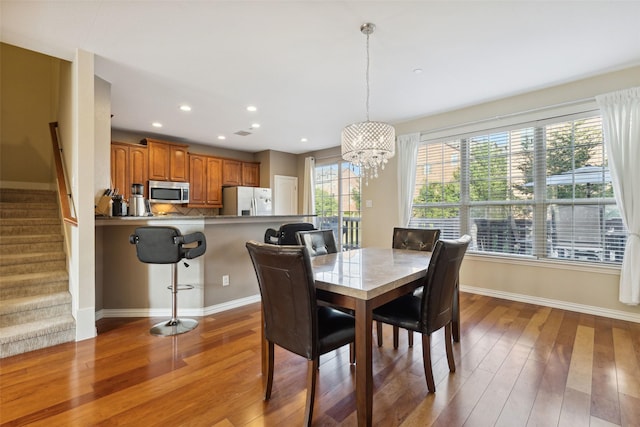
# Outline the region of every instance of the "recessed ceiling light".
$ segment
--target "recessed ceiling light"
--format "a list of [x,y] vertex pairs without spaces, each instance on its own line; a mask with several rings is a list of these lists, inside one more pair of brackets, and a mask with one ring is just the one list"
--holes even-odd
[[181,105],[180,107],[180,111],[181,110],[186,112],[191,111],[191,107],[188,105]]
[[254,123],[252,124],[251,125],[251,129],[255,129],[260,128],[260,124],[258,123]]
[[163,126],[161,123],[157,122],[153,122],[152,125],[153,127],[160,128]]
[[216,138],[219,140],[224,140],[227,138],[223,135],[220,135]]
[[246,107],[247,111],[253,112],[257,111],[257,107],[256,107],[252,105]]
[[307,142],[308,140],[308,139],[303,137],[300,141],[303,142]]
[[414,74],[419,74],[423,73],[423,69],[421,68],[416,68],[412,70]]

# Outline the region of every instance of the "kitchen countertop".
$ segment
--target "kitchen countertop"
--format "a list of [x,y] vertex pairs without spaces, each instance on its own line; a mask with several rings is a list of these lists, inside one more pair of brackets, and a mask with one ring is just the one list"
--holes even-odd
[[95,216],[95,226],[135,225],[140,224],[150,225],[170,222],[175,223],[189,222],[188,223],[200,222],[213,225],[224,224],[277,222],[298,221],[302,218],[311,218],[317,215],[279,215],[257,216],[246,216],[224,215],[211,216],[197,215],[193,216],[181,215],[175,215],[161,215],[140,217],[136,216],[121,216],[109,217]]

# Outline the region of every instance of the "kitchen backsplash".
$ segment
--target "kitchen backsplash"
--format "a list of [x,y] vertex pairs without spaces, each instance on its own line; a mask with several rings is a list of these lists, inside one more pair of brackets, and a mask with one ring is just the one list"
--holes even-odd
[[215,216],[219,215],[219,209],[215,208],[200,208],[186,207],[178,205],[172,204],[157,204],[151,203],[151,209],[154,215],[173,215],[196,216],[202,215],[205,216]]

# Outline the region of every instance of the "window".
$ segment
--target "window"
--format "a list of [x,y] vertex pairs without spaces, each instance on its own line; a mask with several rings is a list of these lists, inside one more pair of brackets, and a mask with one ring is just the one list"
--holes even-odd
[[361,196],[360,189],[361,181],[359,169],[347,162],[316,166],[315,171],[315,206],[319,229],[332,229],[337,243],[344,250],[359,248],[361,239],[360,233],[361,205]]
[[507,255],[587,261],[621,263],[626,235],[614,198],[603,142],[601,118],[591,113],[516,126],[512,128],[487,132],[477,132],[448,140],[424,138],[417,157],[417,171],[424,170],[424,165],[431,164],[431,174],[417,173],[412,213],[411,226],[440,228],[442,238],[455,238],[466,232],[474,238],[469,251]]

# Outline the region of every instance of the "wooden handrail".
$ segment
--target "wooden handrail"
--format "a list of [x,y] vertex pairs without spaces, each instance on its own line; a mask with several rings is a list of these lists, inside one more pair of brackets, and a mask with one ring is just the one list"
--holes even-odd
[[51,122],[49,124],[53,148],[53,153],[56,170],[56,174],[58,190],[58,195],[63,217],[63,221],[72,225],[77,226],[78,222],[76,217],[72,216],[69,201],[71,194],[67,192],[67,188],[61,155],[61,150],[58,141],[57,130],[58,122]]

